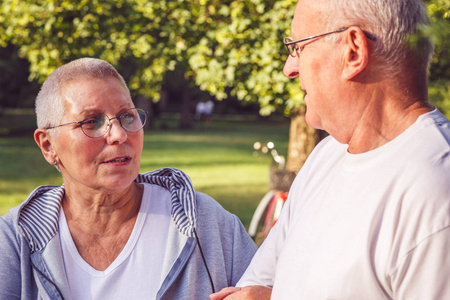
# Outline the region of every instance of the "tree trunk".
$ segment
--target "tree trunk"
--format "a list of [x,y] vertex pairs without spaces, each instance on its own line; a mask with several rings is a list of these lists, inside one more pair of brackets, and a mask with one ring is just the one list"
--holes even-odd
[[269,188],[280,190],[288,193],[293,181],[309,155],[319,141],[325,136],[325,132],[311,128],[306,122],[305,118],[306,108],[303,104],[299,109],[294,112],[291,118],[289,139],[288,152],[288,156],[285,169],[281,171],[274,163],[271,167],[270,172]]
[[140,108],[146,111],[147,111],[147,121],[144,127],[144,129],[149,129],[154,127],[154,112],[152,106],[152,100],[145,96],[141,94],[140,94],[135,97],[135,104],[137,108]]
[[185,130],[194,128],[194,114],[193,103],[192,99],[193,95],[192,89],[190,87],[188,82],[184,82],[184,92],[182,98],[182,104],[180,120],[179,125],[179,129]]
[[288,157],[286,165],[286,171],[297,173],[303,165],[311,152],[324,135],[322,131],[316,130],[309,126],[305,121],[306,106],[302,105],[299,109],[295,111],[291,119],[288,150]]

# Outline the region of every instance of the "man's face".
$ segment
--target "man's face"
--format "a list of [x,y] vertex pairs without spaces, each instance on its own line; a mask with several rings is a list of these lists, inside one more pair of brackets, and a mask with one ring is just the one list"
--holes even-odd
[[[299,77],[301,88],[306,92],[305,103],[307,107],[306,120],[311,127],[318,129],[324,129],[328,131],[330,127],[336,126],[334,118],[336,110],[339,105],[339,97],[338,90],[340,74],[340,65],[338,57],[338,44],[327,40],[323,38],[319,38],[297,44],[300,48],[295,57],[289,56],[285,64],[284,73],[287,77],[292,78]],[[327,9],[327,4],[319,0],[300,0],[297,5],[292,25],[291,34],[293,39],[296,40],[324,33],[328,30],[322,23],[326,19]]]

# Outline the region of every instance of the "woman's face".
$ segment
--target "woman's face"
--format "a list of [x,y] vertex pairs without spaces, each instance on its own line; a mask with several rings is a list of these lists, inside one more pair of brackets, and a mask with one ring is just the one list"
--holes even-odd
[[[68,125],[59,128],[59,132],[54,136],[52,145],[58,160],[58,165],[63,176],[66,189],[78,190],[87,190],[92,189],[99,191],[113,192],[126,189],[138,175],[140,166],[140,158],[143,146],[143,130],[133,133],[125,131],[121,126],[118,120],[114,118],[111,122],[110,131],[100,138],[91,138],[85,135],[78,124]],[[117,117],[125,110],[134,107],[128,92],[119,80],[113,77],[108,77],[101,79],[89,77],[68,82],[64,87],[65,103],[65,114],[60,124],[82,120],[87,116],[94,113],[104,113],[110,118]]]

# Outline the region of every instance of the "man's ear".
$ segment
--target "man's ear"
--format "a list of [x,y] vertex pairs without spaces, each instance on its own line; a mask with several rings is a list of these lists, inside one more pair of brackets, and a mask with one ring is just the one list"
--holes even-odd
[[53,140],[50,135],[48,131],[45,129],[36,129],[34,133],[34,138],[37,144],[41,150],[43,154],[44,157],[49,164],[54,165],[56,161],[57,162],[58,162],[58,158],[55,150],[53,146]]
[[344,57],[344,66],[342,74],[342,78],[346,80],[351,80],[357,75],[364,70],[368,63],[369,57],[369,47],[368,43],[367,38],[364,33],[360,28],[356,27],[351,27],[346,31],[344,33],[343,42],[345,46]]

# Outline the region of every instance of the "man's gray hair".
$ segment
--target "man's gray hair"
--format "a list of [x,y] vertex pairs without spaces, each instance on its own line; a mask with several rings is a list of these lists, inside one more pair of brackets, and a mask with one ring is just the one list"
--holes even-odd
[[350,26],[357,26],[376,37],[377,41],[374,41],[374,56],[378,58],[383,64],[382,68],[389,72],[400,69],[399,66],[408,62],[412,54],[416,55],[415,64],[427,71],[434,47],[429,39],[421,39],[417,45],[409,45],[407,39],[413,34],[417,33],[421,26],[428,24],[429,19],[425,6],[421,0],[330,0],[330,13],[327,23],[329,30]]
[[45,128],[59,125],[63,117],[65,110],[64,97],[68,95],[63,95],[64,85],[70,81],[85,78],[103,78],[111,76],[117,79],[123,84],[124,88],[129,92],[128,88],[123,78],[112,65],[100,59],[92,58],[80,58],[59,67],[49,75],[43,84],[35,102],[35,106],[38,128]]

